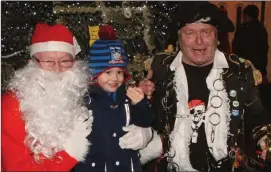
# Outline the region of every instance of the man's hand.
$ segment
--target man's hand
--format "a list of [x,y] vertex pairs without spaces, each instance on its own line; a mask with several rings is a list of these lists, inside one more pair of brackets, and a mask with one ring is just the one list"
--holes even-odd
[[142,100],[143,100],[144,96],[144,94],[142,90],[140,88],[136,87],[130,87],[127,89],[127,93],[126,94],[131,100],[132,105],[136,105],[138,103]]
[[126,127],[123,127],[123,130],[129,132],[123,136],[119,139],[119,144],[122,149],[127,149],[138,150],[144,148],[148,144],[152,137],[152,133],[151,128],[144,128],[133,125],[130,125]]
[[266,142],[266,139],[263,139],[259,144],[262,151],[261,158],[264,160],[266,160],[266,157],[268,150]]
[[155,90],[155,86],[153,82],[149,80],[145,79],[145,80],[140,81],[138,85],[139,89],[140,87],[141,89],[144,93],[144,94],[148,96],[148,98],[151,98],[152,95]]

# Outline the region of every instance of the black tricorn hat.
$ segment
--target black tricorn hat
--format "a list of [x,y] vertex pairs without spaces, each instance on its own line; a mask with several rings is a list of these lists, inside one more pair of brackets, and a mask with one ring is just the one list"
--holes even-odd
[[230,19],[228,18],[227,14],[223,12],[215,5],[205,1],[187,1],[185,2],[180,2],[178,7],[176,10],[175,14],[172,19],[172,23],[170,24],[169,33],[170,35],[168,40],[168,44],[174,44],[177,40],[177,31],[188,24],[195,23],[201,23],[210,24],[216,27],[218,31],[225,32],[233,32],[235,29],[234,25]]
[[179,7],[176,13],[174,21],[177,22],[177,29],[179,29],[188,24],[193,23],[203,23],[210,24],[214,26],[219,30],[217,31],[228,32],[232,32],[236,29],[235,28],[232,22],[228,17],[227,14],[224,13],[218,9],[216,5],[210,3],[205,1],[197,2],[198,1],[190,2],[182,2]]

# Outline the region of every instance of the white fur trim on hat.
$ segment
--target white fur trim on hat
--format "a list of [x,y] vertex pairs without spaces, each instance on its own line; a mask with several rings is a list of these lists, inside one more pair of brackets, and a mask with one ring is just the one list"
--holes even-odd
[[39,52],[54,51],[66,52],[72,55],[73,57],[80,52],[80,47],[78,45],[74,46],[68,43],[59,41],[49,41],[47,42],[35,43],[30,46],[30,54],[32,57],[35,53]]

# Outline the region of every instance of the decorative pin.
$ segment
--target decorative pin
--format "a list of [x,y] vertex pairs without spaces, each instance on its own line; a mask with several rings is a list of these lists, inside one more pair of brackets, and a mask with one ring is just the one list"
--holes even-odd
[[232,103],[234,107],[239,107],[239,102],[237,101],[233,101],[233,103]]
[[197,143],[198,133],[195,131],[193,131],[192,136],[192,143]]
[[234,110],[233,108],[232,113],[233,116],[238,116],[239,114],[239,110]]
[[232,97],[236,97],[237,93],[236,90],[231,90],[230,93],[231,98]]
[[128,126],[130,122],[130,115],[131,117],[130,112],[128,101],[128,99],[126,99],[125,102],[124,107],[125,105],[126,119],[126,126]]

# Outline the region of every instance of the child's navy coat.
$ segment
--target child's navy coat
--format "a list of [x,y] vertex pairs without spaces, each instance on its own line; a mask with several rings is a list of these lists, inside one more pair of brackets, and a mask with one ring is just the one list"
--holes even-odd
[[[92,133],[88,137],[91,143],[90,150],[84,163],[80,163],[74,168],[76,172],[105,172],[105,164],[108,172],[131,172],[131,160],[133,164],[134,172],[142,172],[142,168],[140,163],[138,151],[131,150],[127,149],[121,149],[119,145],[119,138],[126,134],[122,129],[126,123],[126,116],[124,103],[127,98],[125,88],[123,84],[115,93],[109,93],[105,91],[101,88],[97,86],[91,87],[88,93],[86,100],[87,106],[90,111],[91,109],[94,119]],[[135,124],[136,126],[147,127],[151,126],[153,119],[153,115],[149,104],[146,98],[145,98],[136,105],[130,105],[130,109],[131,117],[130,124]]]

